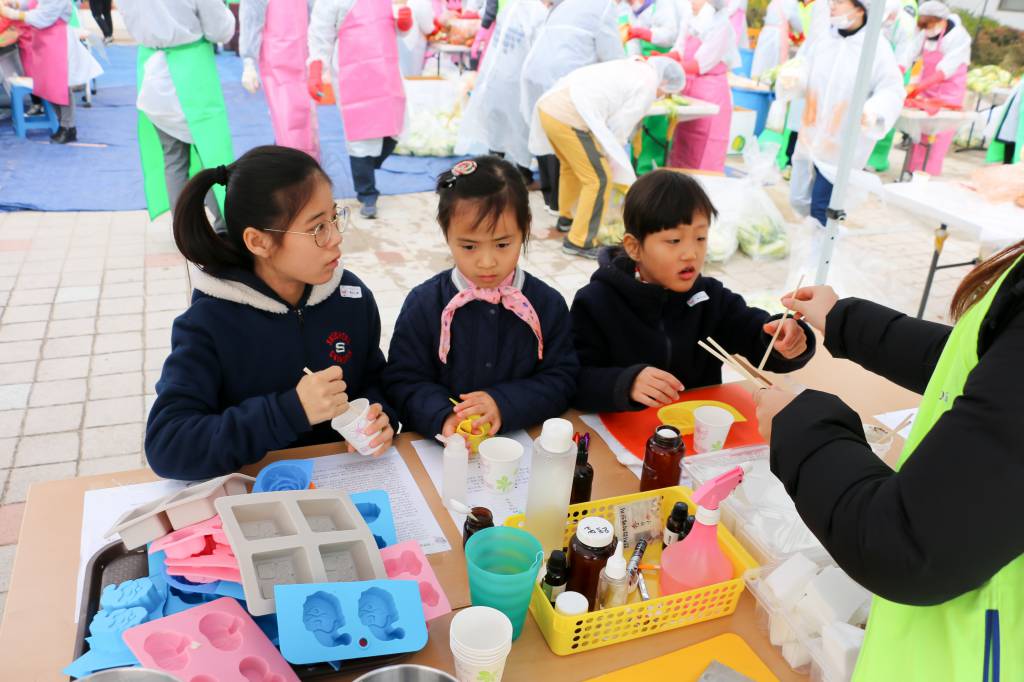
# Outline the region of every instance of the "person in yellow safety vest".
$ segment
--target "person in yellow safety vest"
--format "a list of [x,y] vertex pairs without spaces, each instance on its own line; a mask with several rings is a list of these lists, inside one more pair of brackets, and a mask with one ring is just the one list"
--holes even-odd
[[778,386],[757,392],[757,419],[763,436],[770,442],[772,472],[781,480],[802,518],[840,567],[875,596],[852,682],[1018,681],[1024,679],[1024,525],[1019,522],[1024,466],[1020,441],[1020,387],[1024,360],[1024,240],[981,263],[959,284],[950,311],[955,327],[912,318],[873,302],[852,298],[840,300],[830,287],[804,287],[781,301],[824,335],[824,345],[834,357],[848,359],[924,397],[894,471],[873,453],[865,440],[861,418],[837,396],[809,389],[796,395]]

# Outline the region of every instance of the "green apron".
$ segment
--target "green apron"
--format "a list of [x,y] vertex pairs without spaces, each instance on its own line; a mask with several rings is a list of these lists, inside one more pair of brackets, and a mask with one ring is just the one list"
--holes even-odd
[[78,2],[73,0],[71,3],[71,14],[69,19],[68,24],[71,28],[77,29],[81,28],[81,23],[80,18],[78,12]]
[[[878,172],[885,172],[890,167],[889,156],[896,131],[894,126],[886,135],[877,142],[868,161],[868,166]],[[909,70],[903,74],[904,83],[905,87],[910,81],[910,72]]]
[[[203,169],[233,163],[234,157],[230,130],[212,45],[203,39],[190,44],[164,49],[170,73],[192,137],[190,176]],[[141,110],[138,116],[138,136],[148,210],[151,220],[170,209],[165,176],[163,154],[156,128]],[[145,62],[158,51],[141,45],[138,49],[137,86],[141,91]],[[224,186],[216,185],[213,190],[222,212],[224,208]]]
[[[1015,138],[1016,145],[1010,163],[1020,163],[1024,146],[1024,87],[1016,93],[1016,97],[1022,98],[1020,105]],[[1004,163],[1006,144],[994,138],[989,145],[986,161],[990,163]],[[998,134],[1004,124],[1010,112],[1009,102],[996,129]]]
[[[981,587],[939,605],[923,607],[898,604],[875,596],[873,601],[864,644],[853,678],[854,682],[934,682],[938,681],[997,682],[1019,682],[1024,676],[1024,554],[1004,567]],[[969,374],[978,363],[977,347],[981,325],[1008,273],[1009,268],[983,298],[969,309],[952,331],[923,397],[912,431],[906,443],[897,468],[902,467],[932,427],[962,393]],[[962,506],[971,501],[958,499],[956,488],[934,491]],[[980,519],[981,523],[1019,523],[1021,519]],[[971,466],[969,452],[964,452],[965,466]],[[958,538],[950,537],[949,542],[959,542]]]
[[667,114],[657,116],[648,116],[643,119],[639,150],[634,146],[633,154],[634,167],[638,176],[655,169],[666,167],[669,146],[668,133],[670,126],[670,118]]

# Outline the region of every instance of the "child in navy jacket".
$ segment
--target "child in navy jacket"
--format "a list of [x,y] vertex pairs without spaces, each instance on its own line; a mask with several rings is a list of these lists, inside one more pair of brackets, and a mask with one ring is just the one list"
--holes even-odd
[[[526,187],[514,166],[493,156],[461,162],[439,179],[439,222],[454,259],[455,268],[439,273],[411,291],[397,320],[384,377],[388,398],[398,411],[404,427],[425,435],[452,434],[461,420],[475,416],[475,425],[490,424],[490,433],[523,429],[564,413],[573,395],[578,364],[573,348],[567,306],[560,293],[518,267],[519,255],[529,236],[531,220]],[[458,398],[454,410],[450,398]]]
[[[197,267],[190,268],[194,291],[192,305],[173,324],[171,353],[165,362],[146,430],[146,454],[153,471],[165,477],[193,480],[224,474],[261,459],[271,450],[340,440],[330,424],[331,419],[347,410],[348,396],[368,398],[372,404],[367,434],[378,434],[373,442],[377,455],[389,448],[393,437],[392,420],[379,382],[385,363],[379,344],[380,318],[373,296],[360,280],[340,266],[340,247],[348,213],[336,207],[327,176],[312,157],[294,149],[272,146],[255,148],[229,166],[201,171],[186,185],[174,213],[174,236],[181,253]],[[202,202],[215,183],[225,184],[227,236],[218,236],[208,222]]]
[[[634,410],[676,402],[682,389],[721,384],[721,363],[696,344],[710,335],[730,352],[744,356],[757,367],[779,322],[764,310],[748,307],[742,297],[726,289],[719,281],[700,274],[706,254],[709,224],[718,213],[696,179],[677,172],[661,169],[644,175],[628,190],[624,205],[625,236],[622,247],[604,250],[590,282],[577,292],[571,308],[575,343],[582,367],[575,404],[580,410],[603,412]],[[787,318],[764,369],[774,372],[789,372],[804,366],[815,353],[815,336],[804,323]]]

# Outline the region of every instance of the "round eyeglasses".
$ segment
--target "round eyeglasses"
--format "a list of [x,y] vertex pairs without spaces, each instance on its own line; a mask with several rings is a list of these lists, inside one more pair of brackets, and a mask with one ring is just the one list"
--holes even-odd
[[316,245],[322,248],[327,246],[331,241],[335,229],[339,236],[344,234],[348,229],[351,223],[351,211],[349,207],[335,204],[335,215],[327,221],[316,224],[312,231],[286,230],[267,228],[263,231],[282,233],[291,233],[312,236]]

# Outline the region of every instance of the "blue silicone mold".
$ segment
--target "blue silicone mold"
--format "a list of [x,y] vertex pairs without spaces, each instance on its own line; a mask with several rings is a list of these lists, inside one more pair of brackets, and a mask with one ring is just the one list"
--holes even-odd
[[366,492],[350,494],[350,498],[372,533],[378,549],[380,549],[397,544],[397,537],[389,495],[385,490],[371,490]]
[[289,460],[273,462],[262,469],[259,473],[253,487],[253,493],[308,489],[312,481],[313,461],[307,459],[303,460]]
[[387,655],[417,651],[426,646],[428,635],[417,581],[374,580],[359,582],[275,585],[275,598],[281,651],[286,660],[297,665]]

